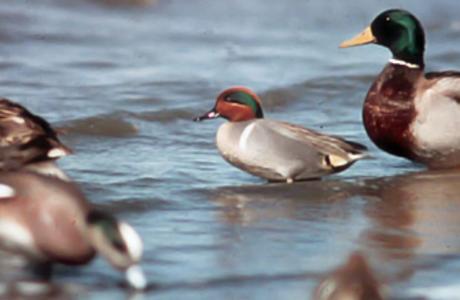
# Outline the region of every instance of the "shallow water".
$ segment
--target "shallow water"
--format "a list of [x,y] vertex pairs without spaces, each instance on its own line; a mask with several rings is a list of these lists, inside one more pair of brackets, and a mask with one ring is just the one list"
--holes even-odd
[[[435,299],[454,291],[460,267],[459,174],[423,172],[420,167],[377,150],[368,139],[361,124],[361,104],[368,87],[389,56],[387,50],[374,46],[339,51],[338,44],[363,29],[378,12],[389,7],[403,7],[415,13],[425,26],[428,35],[427,68],[435,70],[456,68],[460,57],[454,42],[460,35],[459,3],[446,0],[431,2],[358,0],[352,4],[341,1],[247,1],[175,0],[163,1],[5,0],[0,3],[0,77],[1,95],[19,101],[66,132],[63,140],[75,149],[76,155],[61,160],[60,164],[73,179],[80,183],[92,201],[132,223],[143,236],[145,243],[145,266],[151,287],[145,294],[132,294],[123,288],[122,277],[100,259],[88,266],[76,269],[60,266],[56,268],[53,282],[44,293],[50,298],[138,299],[308,299],[321,277],[345,261],[350,253],[358,249],[367,257],[377,277],[385,285],[389,297],[397,299],[419,299],[422,295]],[[214,134],[221,121],[194,123],[190,119],[210,108],[217,93],[229,85],[248,85],[262,96],[266,115],[349,138],[368,145],[374,158],[360,162],[345,172],[325,180],[288,185],[266,183],[229,166],[220,158],[214,145]]]

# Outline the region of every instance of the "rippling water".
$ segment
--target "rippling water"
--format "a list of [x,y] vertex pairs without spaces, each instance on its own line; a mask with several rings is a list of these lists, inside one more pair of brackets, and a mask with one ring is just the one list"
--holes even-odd
[[[308,299],[319,279],[344,261],[351,252],[359,250],[368,258],[377,277],[386,286],[389,296],[396,299],[413,299],[439,290],[438,297],[457,282],[455,277],[460,267],[459,174],[419,173],[421,168],[377,150],[369,141],[361,124],[361,105],[368,87],[389,56],[387,50],[375,46],[340,51],[337,44],[361,30],[382,10],[391,7],[403,7],[415,13],[425,26],[428,36],[427,69],[459,68],[460,54],[456,42],[460,36],[459,4],[454,1],[346,1],[178,0],[126,1],[43,0],[39,1],[3,0],[0,4],[0,77],[1,95],[19,101],[66,132],[63,138],[77,153],[59,163],[83,188],[92,201],[132,223],[141,233],[145,242],[145,266],[152,287],[144,295],[132,295],[120,286],[123,278],[99,259],[89,266],[76,269],[58,266],[48,292],[53,298],[86,297],[97,299]],[[266,115],[346,137],[368,145],[374,158],[357,164],[345,172],[322,181],[290,185],[268,184],[227,165],[219,156],[214,144],[214,135],[220,122],[191,123],[191,118],[211,108],[218,91],[235,84],[249,86],[262,95]]]

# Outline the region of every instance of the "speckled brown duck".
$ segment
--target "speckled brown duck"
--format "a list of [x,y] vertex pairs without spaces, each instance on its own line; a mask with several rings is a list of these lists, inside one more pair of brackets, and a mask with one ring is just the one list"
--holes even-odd
[[55,160],[63,156],[69,155],[72,151],[59,140],[56,132],[46,120],[32,113],[19,104],[6,99],[0,99],[0,147],[9,147],[9,154],[12,155],[14,150],[18,158],[25,163],[26,168],[39,172],[59,177],[63,180],[68,178],[54,163]]
[[231,164],[254,175],[264,178],[270,181],[285,181],[290,182],[317,178],[344,170],[366,155],[366,148],[362,145],[333,136],[327,135],[289,123],[265,119],[263,113],[260,98],[252,91],[244,87],[233,87],[222,92],[217,98],[214,108],[194,120],[199,121],[221,117],[230,121],[221,125],[217,133],[216,143],[221,155]]
[[371,86],[364,103],[363,112],[363,122],[370,139],[380,148],[386,152],[424,164],[431,168],[447,168],[460,167],[460,73],[452,71],[433,73],[424,73],[424,66],[425,35],[422,26],[415,16],[405,10],[392,9],[383,12],[374,19],[369,27],[356,37],[341,44],[342,48],[372,43],[389,48],[393,56]]

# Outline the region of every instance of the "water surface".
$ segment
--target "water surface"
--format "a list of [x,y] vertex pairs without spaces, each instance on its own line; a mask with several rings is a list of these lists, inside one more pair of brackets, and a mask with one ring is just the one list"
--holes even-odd
[[[455,42],[460,36],[459,4],[447,0],[432,2],[408,1],[305,1],[175,0],[163,1],[5,0],[0,3],[0,77],[1,95],[18,101],[66,131],[64,141],[75,149],[76,155],[63,159],[60,164],[82,187],[92,201],[132,223],[145,239],[145,265],[151,288],[142,295],[134,295],[123,288],[122,277],[100,259],[88,266],[76,269],[59,266],[55,271],[53,285],[48,286],[48,298],[129,299],[308,299],[320,278],[345,261],[349,254],[358,250],[366,256],[378,279],[387,286],[388,296],[397,299],[412,299],[438,291],[437,298],[457,284],[460,265],[459,175],[454,173],[427,173],[419,166],[383,153],[371,145],[361,124],[361,105],[368,87],[389,56],[386,49],[374,46],[339,51],[338,44],[363,29],[377,13],[389,7],[403,7],[415,13],[425,26],[428,35],[427,68],[431,70],[458,68],[460,53]],[[346,137],[368,145],[374,158],[358,163],[347,171],[324,180],[290,185],[265,183],[226,164],[219,156],[214,144],[214,134],[222,121],[194,123],[190,119],[212,107],[216,94],[230,85],[247,85],[262,95],[266,115]]]

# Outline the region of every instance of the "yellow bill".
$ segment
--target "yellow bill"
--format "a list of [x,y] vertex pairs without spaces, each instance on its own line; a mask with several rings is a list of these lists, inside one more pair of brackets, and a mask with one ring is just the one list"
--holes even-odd
[[376,41],[376,39],[372,32],[370,26],[363,30],[360,34],[359,34],[351,39],[345,41],[341,43],[339,47],[342,48],[346,48],[361,45],[372,43]]

